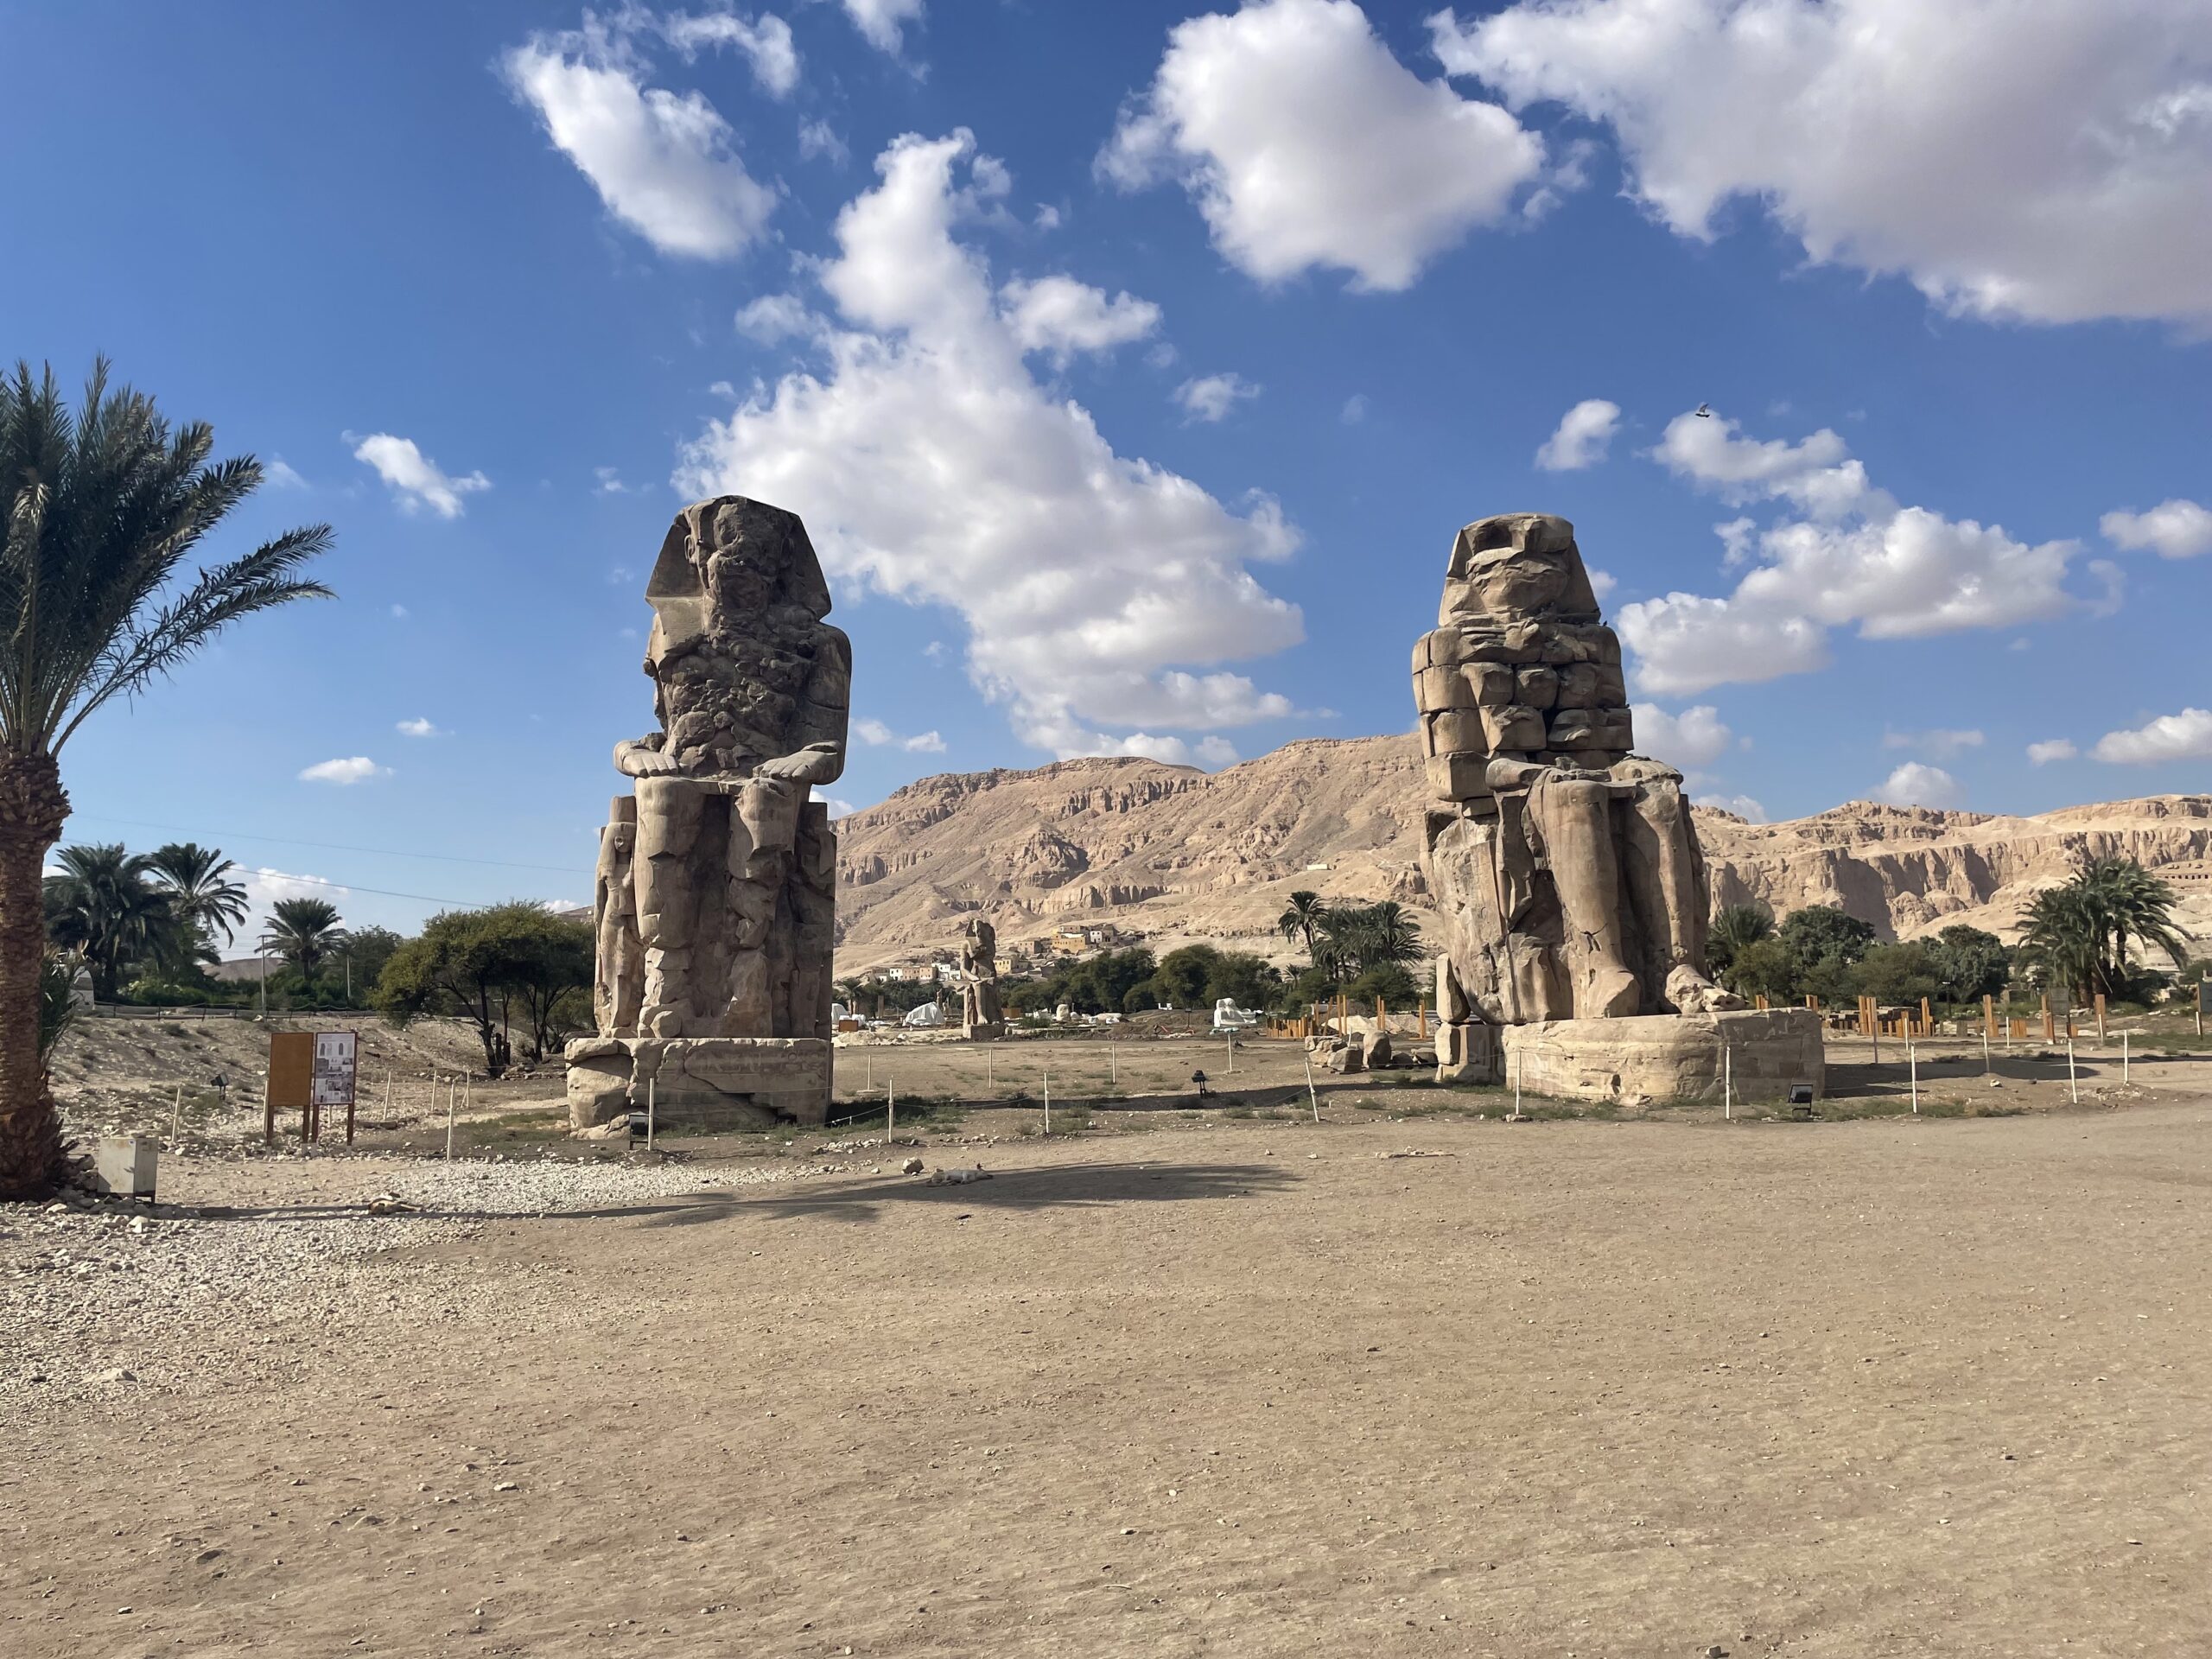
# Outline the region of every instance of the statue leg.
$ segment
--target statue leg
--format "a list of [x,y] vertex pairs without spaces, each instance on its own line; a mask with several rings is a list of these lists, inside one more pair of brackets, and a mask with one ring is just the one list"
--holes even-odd
[[1643,781],[1632,798],[1629,830],[1641,855],[1632,867],[1633,877],[1649,883],[1648,912],[1654,922],[1653,938],[1664,940],[1669,968],[1687,964],[1703,969],[1708,903],[1706,879],[1689,819],[1688,806],[1678,782],[1666,778]]
[[1602,782],[1546,776],[1530,786],[1527,809],[1541,837],[1564,920],[1563,955],[1568,967],[1574,1017],[1599,1018],[1636,1014],[1641,1008],[1643,987],[1627,961],[1621,874],[1613,837],[1611,786]]
[[692,779],[652,776],[638,780],[638,837],[633,868],[639,937],[643,953],[643,981],[638,1029],[644,1035],[673,1038],[687,1034],[692,1000],[692,957],[701,901],[690,869],[690,856],[699,830],[704,793]]
[[1743,1006],[1741,999],[1714,986],[1706,970],[1710,902],[1707,875],[1679,779],[1671,773],[1637,776],[1628,817],[1630,855],[1628,868],[1632,896],[1657,962],[1653,966],[1664,985],[1666,999],[1680,1012],[1714,1011]]
[[809,802],[804,804],[798,818],[796,854],[790,893],[794,920],[791,1035],[830,1038],[834,1029],[832,1019],[836,841],[826,804]]
[[729,925],[728,995],[718,1022],[721,1034],[751,1037],[785,1035],[776,1017],[775,932],[781,896],[788,880],[804,790],[782,779],[747,779],[733,802],[728,845],[726,899]]

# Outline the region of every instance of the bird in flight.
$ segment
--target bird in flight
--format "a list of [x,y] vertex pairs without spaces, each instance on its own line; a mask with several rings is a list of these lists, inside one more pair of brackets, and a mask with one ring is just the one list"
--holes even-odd
[[1712,418],[1712,411],[1707,404],[1701,403],[1694,412],[1695,416],[1700,418]]

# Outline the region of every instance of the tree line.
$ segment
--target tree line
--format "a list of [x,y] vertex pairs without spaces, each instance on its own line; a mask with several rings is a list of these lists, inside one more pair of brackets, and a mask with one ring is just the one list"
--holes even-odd
[[183,842],[134,855],[118,842],[65,847],[43,888],[49,956],[65,988],[82,966],[98,1001],[164,1007],[268,1007],[279,1013],[372,1007],[400,1025],[427,1014],[467,1018],[474,1027],[494,1076],[518,1053],[535,1063],[590,1023],[594,946],[590,924],[523,900],[436,915],[412,938],[378,925],[348,927],[334,903],[312,895],[280,898],[270,903],[256,944],[273,965],[253,981],[218,981],[208,971],[250,917],[249,896],[236,864],[217,850]]
[[[1995,933],[1955,924],[1921,941],[1881,942],[1872,925],[1834,906],[1807,906],[1777,920],[1764,906],[1726,906],[1714,915],[1708,944],[1708,963],[1721,982],[1742,995],[1765,995],[1775,1002],[1796,1002],[1811,995],[1825,1004],[1849,1005],[1862,995],[1891,1005],[1978,1005],[1981,997],[2018,991],[2083,1004],[2101,993],[2109,1003],[2150,1004],[2176,982],[2200,979],[2208,964],[2190,962],[2173,913],[2178,899],[2172,887],[2127,858],[2107,857],[2088,861],[2067,881],[2036,895],[2023,910],[2021,942],[2009,947]],[[2171,960],[2173,973],[2153,965],[2152,952]]]

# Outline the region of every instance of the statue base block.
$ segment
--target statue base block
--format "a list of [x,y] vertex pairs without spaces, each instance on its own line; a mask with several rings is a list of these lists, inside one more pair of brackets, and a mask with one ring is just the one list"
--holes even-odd
[[647,1105],[648,1081],[658,1133],[710,1133],[768,1129],[781,1122],[816,1128],[825,1123],[831,1095],[834,1051],[827,1039],[652,1038],[585,1038],[567,1045],[567,1092],[572,1129],[583,1130]]
[[1724,1069],[1737,1102],[1782,1102],[1792,1085],[1810,1085],[1816,1099],[1823,1093],[1825,1065],[1820,1014],[1806,1008],[1538,1022],[1519,1027],[1468,1028],[1495,1038],[1466,1043],[1469,1061],[1495,1054],[1495,1072],[1484,1077],[1470,1064],[1447,1077],[1440,1065],[1440,1079],[1511,1084],[1517,1070],[1522,1090],[1529,1095],[1634,1106],[1658,1103],[1720,1103],[1724,1096]]

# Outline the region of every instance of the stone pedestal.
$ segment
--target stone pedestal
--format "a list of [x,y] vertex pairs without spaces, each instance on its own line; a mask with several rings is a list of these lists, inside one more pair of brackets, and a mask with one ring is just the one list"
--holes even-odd
[[1794,1084],[1808,1084],[1817,1099],[1824,1091],[1824,1056],[1820,1014],[1805,1008],[1545,1021],[1495,1029],[1499,1058],[1497,1083],[1511,1084],[1518,1070],[1520,1087],[1529,1095],[1630,1105],[1723,1101],[1724,1046],[1735,1100],[1742,1103],[1784,1101]]
[[782,1122],[817,1128],[825,1123],[831,1096],[833,1048],[826,1039],[652,1038],[585,1038],[567,1045],[567,1086],[572,1129],[583,1130],[646,1104],[648,1079],[658,1131],[710,1133],[766,1129]]

